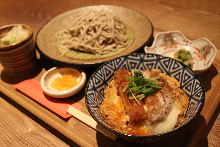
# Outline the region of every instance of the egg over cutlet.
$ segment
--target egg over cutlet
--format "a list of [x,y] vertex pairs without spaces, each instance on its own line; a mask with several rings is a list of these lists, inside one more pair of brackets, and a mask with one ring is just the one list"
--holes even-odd
[[157,76],[157,82],[161,88],[152,93],[145,97],[140,99],[130,99],[128,95],[125,90],[129,82],[128,77],[134,77],[134,71],[121,70],[115,71],[113,79],[108,85],[105,91],[105,97],[103,102],[100,107],[100,111],[104,118],[105,123],[111,128],[123,133],[140,136],[144,136],[160,134],[168,132],[177,127],[183,122],[188,105],[188,96],[180,89],[180,85],[178,81],[174,78],[167,75],[161,72],[160,70],[155,69],[153,70],[149,70],[141,71],[144,78],[149,79],[155,79]]

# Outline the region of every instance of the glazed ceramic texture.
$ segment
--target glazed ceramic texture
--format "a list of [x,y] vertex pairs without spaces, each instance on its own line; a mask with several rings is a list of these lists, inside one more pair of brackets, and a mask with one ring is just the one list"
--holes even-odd
[[36,58],[35,43],[33,34],[32,30],[29,26],[22,24],[11,24],[13,25],[8,25],[1,28],[0,27],[0,32],[1,36],[8,32],[10,30],[16,25],[20,25],[28,32],[28,36],[19,42],[14,44],[0,47],[0,61],[3,67],[4,67],[4,71],[7,75],[16,76],[21,76],[30,74],[36,66],[37,59]]
[[[205,97],[204,90],[203,86],[200,80],[194,72],[185,65],[177,60],[159,55],[153,54],[133,54],[121,57],[110,61],[98,68],[89,80],[86,89],[86,105],[91,116],[101,125],[107,129],[115,133],[120,136],[120,137],[129,141],[141,143],[160,141],[161,139],[165,139],[169,136],[174,134],[185,128],[200,112],[203,106]],[[99,108],[104,99],[104,92],[108,84],[113,78],[114,71],[118,70],[120,69],[125,69],[129,70],[133,69],[144,70],[158,69],[170,76],[178,80],[180,84],[181,89],[188,95],[189,99],[189,103],[185,118],[183,124],[179,127],[174,129],[170,132],[158,135],[146,136],[137,136],[124,134],[116,131],[107,126],[103,121],[103,117],[100,112]]]
[[193,58],[193,61],[192,70],[196,72],[197,73],[201,73],[207,70],[211,65],[216,55],[217,50],[215,46],[206,38],[202,38],[197,40],[192,41],[186,38],[181,32],[177,31],[169,31],[167,32],[162,32],[156,35],[155,39],[152,46],[150,47],[145,46],[145,52],[148,53],[153,53],[162,55],[174,58],[174,54],[180,50],[183,49],[187,51],[189,51]]
[[[86,82],[86,75],[82,69],[73,68],[67,67],[54,67],[45,72],[41,78],[41,82],[40,82],[42,90],[44,91],[44,93],[54,98],[66,98],[71,96],[79,92],[84,86]],[[73,87],[66,90],[59,90],[55,89],[50,86],[52,82],[53,81],[57,78],[60,77],[65,74],[69,74],[67,73],[76,73],[77,76],[78,74],[78,79],[79,79],[78,83],[74,86]]]
[[[97,6],[89,6],[76,9],[65,12],[57,16],[52,19],[42,27],[38,33],[36,38],[37,48],[41,55],[45,56],[49,60],[57,64],[62,65],[74,65],[82,67],[88,67],[100,65],[104,62],[111,60],[118,57],[132,53],[141,49],[146,45],[152,43],[153,26],[150,21],[146,16],[139,12],[135,10],[123,7],[111,5],[99,5]],[[96,59],[79,59],[69,58],[61,55],[57,50],[56,44],[55,33],[61,30],[68,28],[73,22],[75,18],[79,13],[90,10],[95,10],[93,9],[99,10],[103,10],[111,13],[115,16],[117,16],[127,25],[133,30],[134,34],[134,40],[132,44],[127,48],[116,54],[104,58]],[[76,55],[80,57],[80,54]]]

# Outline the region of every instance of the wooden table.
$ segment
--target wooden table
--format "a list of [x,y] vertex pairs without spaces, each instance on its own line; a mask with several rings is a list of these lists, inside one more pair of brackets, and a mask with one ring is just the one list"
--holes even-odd
[[[207,0],[193,1],[187,0],[183,1],[169,0],[151,0],[147,1],[143,0],[126,0],[113,0],[109,1],[97,0],[92,1],[88,0],[61,0],[63,1],[55,0],[21,0],[17,1],[13,0],[1,0],[0,5],[0,26],[15,23],[23,23],[32,27],[35,34],[36,34],[42,25],[55,16],[65,11],[84,6],[105,4],[118,5],[135,9],[143,13],[152,21],[154,28],[154,34],[164,31],[177,30],[181,31],[185,36],[192,40],[204,37],[208,38],[219,50],[220,48],[220,0]],[[36,117],[40,115],[28,111],[12,100],[10,96],[6,96],[4,90],[0,95],[0,146],[73,146],[77,144],[81,146],[93,145],[94,146],[107,146],[114,146],[115,144],[107,144],[106,137],[103,142],[98,144],[95,139],[88,138],[88,142],[84,141],[87,139],[74,138],[70,139],[62,134],[40,118]],[[206,72],[200,75],[205,83],[206,97],[213,99],[212,103],[206,103],[202,112],[203,115],[199,118],[196,118],[203,120],[203,123],[196,124],[200,130],[198,131],[196,136],[192,136],[193,141],[188,144],[190,146],[194,146],[198,143],[203,146],[205,145],[214,146],[220,143],[220,118],[219,114],[220,108],[215,109],[219,103],[220,96],[219,91],[220,79],[219,75],[220,69],[220,52],[218,52],[217,56],[211,68]],[[87,128],[84,133],[89,132],[91,136],[98,137],[94,130]],[[76,120],[72,120],[72,123],[79,124],[81,123]],[[82,124],[79,126],[86,129],[86,125]],[[203,136],[202,140],[199,139]]]

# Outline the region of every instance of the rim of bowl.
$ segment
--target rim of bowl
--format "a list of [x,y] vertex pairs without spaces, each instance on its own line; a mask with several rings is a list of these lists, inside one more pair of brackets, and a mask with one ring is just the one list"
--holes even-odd
[[27,30],[28,30],[28,36],[24,38],[20,41],[16,43],[13,44],[0,47],[0,52],[2,51],[6,51],[11,50],[27,42],[31,39],[33,35],[33,31],[30,26],[29,26],[25,24],[9,24],[11,25],[7,25],[0,27],[0,30],[6,29],[11,27],[12,29],[12,27],[20,25]]
[[[40,83],[41,87],[45,93],[46,94],[54,98],[63,98],[68,97],[65,95],[75,95],[70,93],[74,93],[76,90],[76,93],[82,89],[85,84],[86,80],[86,76],[85,72],[81,69],[77,68],[65,67],[54,67],[45,72],[41,78]],[[80,82],[78,84],[71,88],[63,91],[56,91],[48,89],[45,85],[45,80],[48,75],[53,71],[59,69],[63,69],[61,68],[66,69],[64,68],[69,69],[74,69],[80,72],[81,76]]]
[[[85,101],[87,109],[94,120],[100,125],[108,130],[113,132],[117,134],[117,135],[129,137],[141,139],[153,138],[158,137],[162,137],[168,135],[170,135],[176,132],[181,129],[181,130],[188,126],[188,124],[189,124],[199,115],[203,108],[205,100],[205,94],[204,85],[201,80],[201,78],[197,75],[195,73],[192,69],[186,66],[186,65],[179,61],[175,59],[165,56],[157,54],[151,53],[132,53],[127,55],[119,57],[104,63],[96,70],[95,71],[91,76],[88,81],[86,85],[85,92]],[[169,59],[174,60],[178,62],[184,67],[189,69],[194,75],[194,77],[198,79],[202,88],[203,98],[201,101],[201,103],[200,107],[196,113],[195,113],[194,117],[190,118],[190,120],[186,123],[176,128],[175,128],[168,132],[160,134],[155,135],[143,136],[132,135],[123,133],[115,130],[111,128],[107,125],[106,125],[97,119],[93,114],[88,104],[87,95],[88,88],[89,84],[89,82],[94,76],[97,72],[99,70],[103,67],[108,64],[114,60],[121,58],[128,57],[126,56],[138,55],[142,55],[145,54],[157,56],[161,56],[167,58],[171,58]],[[188,107],[187,108],[188,110]]]

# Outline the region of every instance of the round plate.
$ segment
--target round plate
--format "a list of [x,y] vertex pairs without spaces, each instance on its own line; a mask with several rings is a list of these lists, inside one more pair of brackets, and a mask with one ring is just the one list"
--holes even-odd
[[[90,66],[99,64],[121,56],[126,55],[135,51],[136,51],[151,41],[153,32],[153,28],[151,23],[150,21],[146,16],[135,10],[123,7],[118,6],[104,5],[101,5],[97,6],[92,6],[84,7],[68,11],[61,14],[57,16],[52,19],[41,28],[37,35],[36,41],[37,45],[37,48],[41,55],[45,56],[46,57],[52,61],[57,63],[58,64],[78,65],[85,66]],[[58,52],[56,47],[55,44],[55,33],[61,30],[68,28],[68,24],[71,24],[80,12],[89,10],[93,10],[91,9],[101,10],[99,9],[104,10],[110,12],[114,15],[120,17],[121,20],[126,24],[131,27],[134,32],[134,37],[135,35],[134,41],[128,48],[115,55],[109,57],[98,59],[92,59],[86,60],[78,59],[74,59],[63,56]]]

